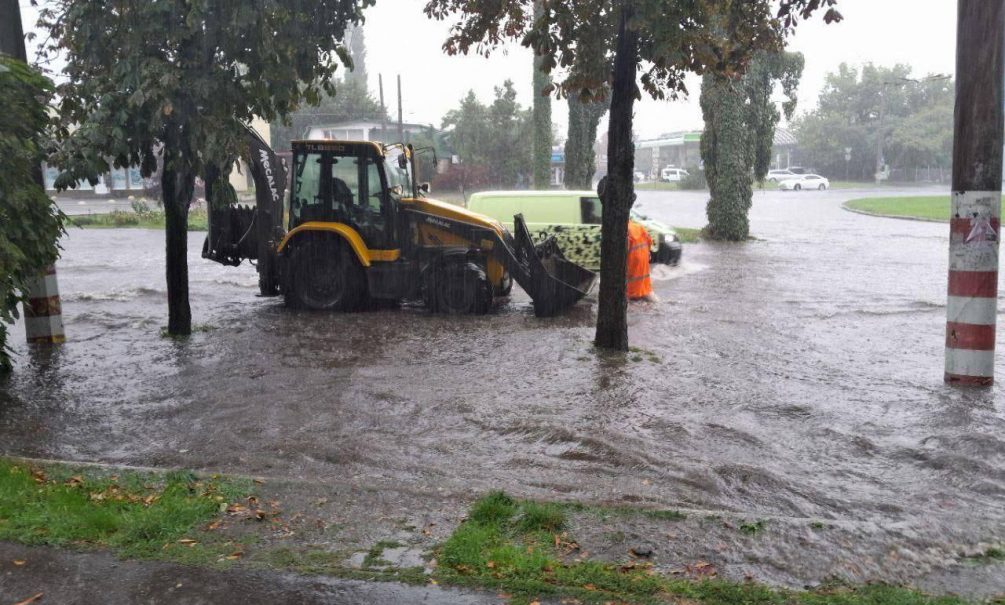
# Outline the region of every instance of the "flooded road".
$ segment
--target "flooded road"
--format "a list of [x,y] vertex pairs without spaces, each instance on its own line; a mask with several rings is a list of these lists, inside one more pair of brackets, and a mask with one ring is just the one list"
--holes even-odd
[[[663,303],[632,305],[629,337],[638,350],[626,358],[598,354],[591,348],[596,300],[581,303],[563,318],[536,319],[523,292],[486,317],[436,317],[416,308],[346,315],[292,312],[277,299],[258,298],[253,267],[225,268],[199,259],[203,234],[190,236],[193,317],[199,331],[186,342],[159,337],[165,318],[162,233],[142,230],[72,230],[58,268],[69,343],[51,355],[33,352],[16,340],[16,373],[0,391],[0,451],[7,454],[197,468],[470,495],[501,488],[522,496],[718,511],[736,511],[755,516],[840,520],[897,530],[923,543],[945,539],[965,543],[1005,541],[1005,398],[1001,384],[990,390],[954,390],[942,382],[948,238],[947,225],[861,216],[841,210],[840,203],[863,192],[757,192],[750,219],[756,240],[742,245],[702,244],[685,246],[683,268],[659,268],[656,289]],[[675,226],[703,226],[705,194],[639,192],[640,211]]]

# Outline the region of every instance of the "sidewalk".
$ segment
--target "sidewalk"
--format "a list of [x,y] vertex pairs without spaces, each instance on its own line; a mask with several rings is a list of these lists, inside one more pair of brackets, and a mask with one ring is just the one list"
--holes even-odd
[[409,586],[395,583],[373,582],[240,569],[223,571],[152,561],[122,561],[105,552],[74,552],[48,547],[32,547],[0,542],[0,605],[12,605],[42,593],[35,602],[40,604],[80,605],[100,603],[104,605],[220,605],[231,604],[252,605],[257,603],[302,605],[392,605],[401,604],[472,605],[497,604],[504,601],[493,594],[465,592],[433,586]]

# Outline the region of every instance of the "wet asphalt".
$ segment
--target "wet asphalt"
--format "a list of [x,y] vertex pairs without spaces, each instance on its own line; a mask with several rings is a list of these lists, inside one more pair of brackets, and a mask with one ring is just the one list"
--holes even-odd
[[[197,332],[187,342],[161,338],[158,331],[165,323],[162,233],[142,230],[72,230],[58,268],[69,343],[55,351],[33,350],[15,341],[17,371],[0,390],[0,453],[244,473],[318,483],[348,483],[374,489],[407,489],[465,501],[499,487],[526,497],[709,511],[798,521],[820,519],[863,527],[846,553],[882,552],[891,541],[909,539],[917,551],[946,551],[1005,540],[1005,401],[1001,386],[983,390],[952,389],[942,383],[948,225],[861,216],[840,209],[841,201],[873,192],[757,192],[751,213],[752,243],[686,245],[682,267],[654,269],[660,304],[632,304],[629,337],[638,350],[626,357],[598,354],[591,346],[596,301],[591,297],[560,318],[538,320],[520,291],[485,317],[441,317],[415,307],[350,315],[291,312],[278,299],[258,298],[253,267],[224,268],[198,258],[204,234],[190,236],[192,303]],[[638,209],[674,226],[700,227],[705,223],[703,193],[639,192]],[[771,561],[760,576],[787,584],[826,577],[829,571],[750,545],[754,555]],[[864,579],[911,580],[911,572],[879,566]]]

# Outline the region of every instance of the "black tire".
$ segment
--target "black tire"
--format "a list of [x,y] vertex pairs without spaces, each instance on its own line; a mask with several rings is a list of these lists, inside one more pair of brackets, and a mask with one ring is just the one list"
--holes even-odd
[[434,312],[449,314],[485,314],[490,310],[492,299],[492,288],[484,269],[476,263],[461,259],[449,259],[429,269],[424,289],[424,299],[427,306]]
[[363,269],[348,246],[339,240],[329,237],[308,239],[297,247],[289,263],[291,273],[290,286],[285,292],[287,305],[297,308],[334,311],[354,311],[360,309],[367,297],[366,279]]
[[793,188],[796,191],[800,191],[802,188],[800,184],[795,184]]
[[817,188],[821,191],[823,191],[827,189],[826,185],[822,184]]

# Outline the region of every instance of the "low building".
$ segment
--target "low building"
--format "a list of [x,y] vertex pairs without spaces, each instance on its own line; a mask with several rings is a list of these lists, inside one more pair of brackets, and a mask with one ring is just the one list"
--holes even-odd
[[[682,131],[665,134],[658,138],[639,141],[636,145],[635,170],[642,173],[649,180],[658,180],[661,170],[668,167],[686,168],[703,167],[700,152],[700,146],[702,131]],[[798,143],[792,132],[784,128],[776,128],[774,138],[771,168],[786,168],[790,165]]]
[[411,142],[415,135],[422,133],[429,132],[432,127],[426,124],[408,123],[402,123],[402,137],[399,137],[398,122],[388,121],[385,130],[383,122],[368,120],[355,120],[328,124],[324,124],[313,126],[307,129],[303,138],[309,140],[355,140],[376,141],[384,143]]

